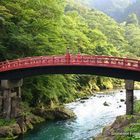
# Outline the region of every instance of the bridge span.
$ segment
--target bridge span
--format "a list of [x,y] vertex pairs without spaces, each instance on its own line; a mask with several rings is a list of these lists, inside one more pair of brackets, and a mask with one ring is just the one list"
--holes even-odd
[[76,54],[78,55],[73,55],[68,53],[68,54],[60,56],[42,56],[30,57],[13,60],[9,60],[2,62],[0,62],[0,80],[5,79],[17,79],[32,76],[46,74],[88,74],[118,78],[125,79],[129,79],[137,81],[140,81],[140,60],[126,58],[107,56],[102,56],[86,55]]

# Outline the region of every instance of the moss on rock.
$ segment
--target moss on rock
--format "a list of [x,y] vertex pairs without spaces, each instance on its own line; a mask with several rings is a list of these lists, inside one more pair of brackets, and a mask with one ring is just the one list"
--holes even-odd
[[56,107],[58,108],[50,109],[44,109],[38,108],[33,111],[33,113],[37,115],[42,117],[47,120],[63,120],[67,119],[74,118],[76,117],[74,113],[70,110],[63,107]]
[[[108,126],[107,126],[103,129],[102,134],[101,134],[94,139],[97,140],[127,140],[129,137],[129,132],[131,131],[138,132],[140,131],[140,127],[134,127],[133,128],[135,129],[130,130],[131,127],[130,126],[134,124],[134,126],[135,126],[135,123],[136,125],[139,120],[140,122],[140,116],[134,115],[125,115],[121,116],[118,116],[112,125]],[[125,133],[125,137],[124,135]]]

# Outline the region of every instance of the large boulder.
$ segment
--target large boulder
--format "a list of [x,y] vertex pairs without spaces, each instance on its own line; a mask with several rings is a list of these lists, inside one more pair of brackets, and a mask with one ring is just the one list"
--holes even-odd
[[42,117],[47,120],[64,120],[72,118],[75,118],[76,117],[74,113],[70,110],[63,107],[57,107],[59,108],[49,109],[41,109],[39,108],[34,110],[33,113],[37,115]]
[[55,119],[60,119],[64,120],[74,118],[76,117],[74,113],[69,109],[67,109],[63,107],[59,108],[56,108],[54,111]]

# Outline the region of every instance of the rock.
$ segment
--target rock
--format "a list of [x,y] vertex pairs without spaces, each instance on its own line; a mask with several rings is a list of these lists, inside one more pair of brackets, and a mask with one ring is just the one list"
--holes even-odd
[[11,128],[8,126],[1,126],[0,129],[0,137],[2,138],[9,137],[13,137]]
[[123,107],[121,106],[120,104],[119,108]]
[[58,107],[60,108],[48,109],[43,109],[45,110],[37,109],[35,110],[34,113],[35,114],[42,117],[47,120],[59,120],[57,119],[62,120],[73,118],[75,118],[76,117],[74,113],[70,110],[63,107]]
[[26,117],[24,116],[19,116],[21,117],[17,118],[17,123],[20,127],[22,135],[23,134],[27,131],[26,123],[25,125]]
[[54,115],[54,111],[51,109],[43,109],[43,110],[40,108],[38,108],[33,111],[34,114],[44,118],[46,120],[54,120],[55,119]]
[[98,98],[102,98],[104,96],[98,96]]
[[21,116],[17,118],[17,123],[16,121],[14,122],[15,123],[9,124],[6,126],[0,126],[0,139],[8,138],[11,139],[15,139],[18,135],[23,134],[29,130],[33,129],[33,124],[36,124],[43,121],[43,120],[45,120],[40,117],[34,115],[30,115],[28,116]]
[[[115,123],[113,123],[109,126],[104,127],[101,134],[100,134],[94,139],[97,140],[116,140],[116,135],[113,134],[117,134],[126,133],[126,130],[124,129],[129,128],[127,127],[131,125],[129,124],[135,124],[136,122],[136,125],[139,119],[140,121],[140,116],[138,115],[130,115],[132,116],[126,115],[122,115],[124,116],[118,116],[114,122]],[[124,137],[120,137],[118,138],[122,140],[126,138]]]
[[138,97],[134,96],[134,101],[138,99],[136,98]]
[[90,98],[86,96],[87,97],[82,97],[81,100],[86,100]]
[[77,99],[76,100],[76,101],[80,101],[80,98],[79,98]]
[[121,103],[122,102],[126,101],[124,99],[120,99]]
[[31,122],[31,118],[30,117],[26,117],[25,123],[26,125],[27,130],[32,130],[33,128],[33,126]]
[[55,119],[58,119],[61,120],[59,119],[64,120],[74,118],[77,116],[70,110],[62,107],[63,108],[59,108],[55,109],[54,115],[55,113]]
[[32,125],[39,123],[46,121],[45,120],[45,119],[38,116],[32,115],[34,116],[30,116],[30,120],[31,124],[34,124]]
[[1,126],[0,129],[0,138],[5,138],[10,137],[8,138],[13,138],[13,137],[18,135],[21,134],[21,130],[19,125],[16,123],[14,124],[12,124],[8,126]]
[[121,94],[123,91],[124,90],[120,90]]
[[109,106],[109,105],[106,101],[102,104],[105,106]]
[[17,124],[13,124],[11,127],[12,133],[13,135],[17,135],[21,134],[22,130],[21,132],[20,126],[16,123]]
[[85,103],[85,101],[81,100],[80,103]]
[[122,116],[118,116],[114,122],[114,123],[109,126],[104,127],[102,132],[103,133],[99,135],[94,139],[97,140],[116,140],[115,137],[115,135],[113,134],[117,133],[115,134],[120,133],[127,133],[125,132],[125,128],[127,128],[130,124],[137,123],[140,118],[140,116],[130,115],[132,116],[124,115]]

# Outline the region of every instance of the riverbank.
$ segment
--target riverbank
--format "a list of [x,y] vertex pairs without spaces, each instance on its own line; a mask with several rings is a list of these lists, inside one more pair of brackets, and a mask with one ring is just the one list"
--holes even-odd
[[76,117],[74,113],[70,110],[65,108],[62,106],[61,107],[57,107],[52,109],[44,108],[43,109],[41,108],[29,109],[32,111],[30,112],[25,112],[23,113],[24,115],[18,117],[18,118],[11,120],[7,120],[1,119],[0,122],[0,139],[16,139],[19,135],[24,134],[28,131],[33,129],[34,127],[35,126],[40,123],[49,121],[50,120],[65,120],[69,119],[74,118]]
[[21,116],[15,119],[9,121],[2,119],[1,118],[1,122],[3,122],[3,124],[1,124],[0,129],[0,139],[16,139],[20,134],[24,134],[25,133],[29,130],[32,130],[36,124],[40,123],[45,121],[45,119],[43,118],[30,113],[30,115],[26,116]]
[[137,100],[134,105],[134,115],[126,115],[118,116],[114,122],[110,125],[103,128],[102,133],[95,138],[93,139],[96,140],[124,140],[133,139],[131,138],[136,139],[140,139],[140,100]]

